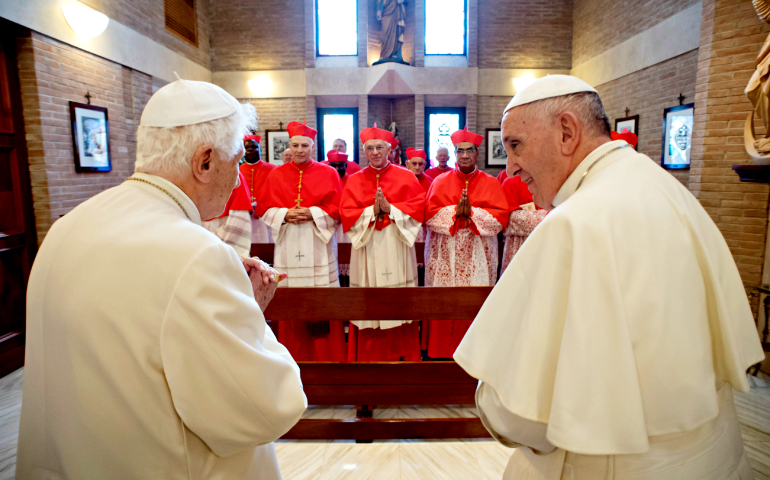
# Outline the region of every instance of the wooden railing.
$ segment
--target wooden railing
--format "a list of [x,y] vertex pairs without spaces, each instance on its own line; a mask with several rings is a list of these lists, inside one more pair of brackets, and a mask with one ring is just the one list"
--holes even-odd
[[[357,405],[357,414],[355,419],[303,419],[282,438],[289,439],[353,439],[359,441],[383,439],[461,438],[483,438],[489,436],[478,418],[410,419],[372,419],[372,406],[389,405],[473,404],[477,382],[452,361],[433,362],[376,362],[370,363],[298,362],[306,395],[310,405]],[[415,287],[411,288],[290,288],[278,289],[265,314],[265,318],[272,321],[409,320],[462,320],[475,318],[492,287]]]

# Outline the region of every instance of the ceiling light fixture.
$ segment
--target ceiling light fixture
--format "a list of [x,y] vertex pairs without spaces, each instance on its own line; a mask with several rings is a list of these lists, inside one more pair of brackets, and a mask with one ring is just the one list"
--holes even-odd
[[91,8],[81,5],[68,4],[60,6],[67,22],[73,30],[80,36],[86,38],[94,38],[104,32],[109,22],[109,17]]

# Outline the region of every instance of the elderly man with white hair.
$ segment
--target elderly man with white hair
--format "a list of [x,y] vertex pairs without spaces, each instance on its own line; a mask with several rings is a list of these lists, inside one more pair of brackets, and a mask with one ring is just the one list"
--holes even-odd
[[434,167],[427,169],[424,173],[428,176],[434,179],[442,174],[453,170],[453,168],[448,165],[449,158],[449,150],[444,147],[440,147],[436,152],[436,158],[438,165]]
[[[350,287],[417,287],[417,270],[416,253],[413,247],[423,220],[425,204],[425,192],[413,173],[388,161],[393,136],[390,131],[380,129],[376,125],[359,133],[369,164],[367,168],[354,175],[347,181],[340,205],[340,214],[344,230],[348,235],[352,244],[350,271]],[[418,324],[413,321],[388,320],[384,321],[352,321],[348,347],[349,361],[391,361],[420,359],[420,344]]]
[[748,390],[746,368],[764,359],[741,278],[723,236],[694,196],[672,176],[623,141],[612,141],[602,102],[594,89],[576,77],[553,75],[538,80],[516,95],[503,113],[502,134],[510,177],[518,173],[534,196],[535,203],[550,212],[522,246],[482,308],[453,357],[467,372],[480,380],[476,400],[486,428],[502,443],[516,448],[503,478],[522,479],[747,480],[754,477],[744,450],[731,389]]
[[53,225],[42,244],[31,273],[28,291],[26,361],[16,479],[80,479],[151,478],[176,479],[281,479],[272,442],[290,430],[307,406],[297,365],[266,325],[262,312],[271,299],[281,275],[255,259],[241,260],[232,248],[201,226],[201,220],[221,214],[238,178],[238,160],[243,154],[242,136],[256,123],[254,107],[240,104],[225,91],[209,83],[178,80],[160,89],[148,102],[138,127],[135,172],[127,181],[84,202]]

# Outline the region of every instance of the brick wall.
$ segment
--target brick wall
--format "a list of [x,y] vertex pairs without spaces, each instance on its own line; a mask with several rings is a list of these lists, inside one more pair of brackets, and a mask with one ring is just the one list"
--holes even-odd
[[305,69],[305,0],[267,0],[256,2],[252,0],[216,0],[211,7],[211,65],[213,71],[278,70]]
[[[53,222],[85,200],[110,187],[120,183],[133,172],[135,144],[135,131],[138,115],[151,94],[151,80],[148,76],[36,33],[32,32],[30,37],[18,39],[19,65],[23,110],[30,168],[33,202],[38,240],[42,241]],[[75,173],[69,106],[69,101],[85,103],[86,90],[92,94],[92,104],[108,108],[108,117],[110,124],[110,144],[113,171],[104,173]]]
[[[267,140],[265,130],[280,130],[279,122],[283,123],[283,130],[285,130],[288,123],[292,121],[297,121],[301,122],[305,117],[306,113],[306,101],[305,97],[299,97],[295,98],[261,99],[249,99],[248,101],[255,106],[259,117],[257,134],[261,136],[262,159],[268,161]],[[247,100],[240,99],[242,102]]]
[[[694,102],[697,64],[697,49],[597,87],[613,128],[615,119],[625,117],[625,109],[629,108],[629,115],[639,115],[639,143],[637,149],[659,163],[661,154],[662,140],[662,117],[664,109],[679,104],[677,97],[681,92],[685,97],[685,103]],[[689,170],[668,170],[687,187],[689,183]]]
[[734,256],[745,285],[750,287],[761,283],[767,227],[768,185],[740,183],[730,165],[752,163],[743,146],[743,125],[752,106],[743,92],[754,69],[754,62],[770,28],[759,20],[753,9],[750,0],[705,0],[704,4],[696,83],[694,134],[690,189],[698,198],[722,232]]
[[115,21],[129,27],[174,51],[208,68],[210,67],[209,36],[209,0],[196,0],[197,31],[198,45],[193,45],[165,28],[165,17],[164,0],[79,0],[83,3],[103,13]]
[[569,69],[572,65],[572,39],[573,35],[572,20],[572,0],[565,0],[554,2],[542,0],[503,1],[489,0],[478,0],[478,68],[540,68]]
[[[477,122],[476,133],[486,136],[486,129],[500,129],[500,123],[502,119],[503,111],[512,98],[508,96],[477,96]],[[496,176],[504,168],[494,168],[484,169],[487,147],[486,137],[480,148],[478,164],[479,168],[492,175]]]
[[697,3],[700,0],[643,0],[631,3],[608,0],[574,0],[574,31],[572,43],[573,55],[573,65],[578,65],[603,52],[648,29],[675,14]]
[[389,127],[392,116],[392,112],[391,99],[380,97],[368,97],[368,117],[367,126],[371,126],[375,123],[377,123],[379,128],[383,128],[387,129]]

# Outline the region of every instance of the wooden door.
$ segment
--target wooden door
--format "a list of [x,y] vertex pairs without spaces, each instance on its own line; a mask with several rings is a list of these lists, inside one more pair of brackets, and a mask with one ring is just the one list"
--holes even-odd
[[21,97],[16,64],[16,42],[13,34],[1,27],[6,33],[0,34],[0,119],[0,377],[22,367],[24,360],[24,351],[26,299],[26,288],[30,270],[37,248],[23,120],[21,108]]

